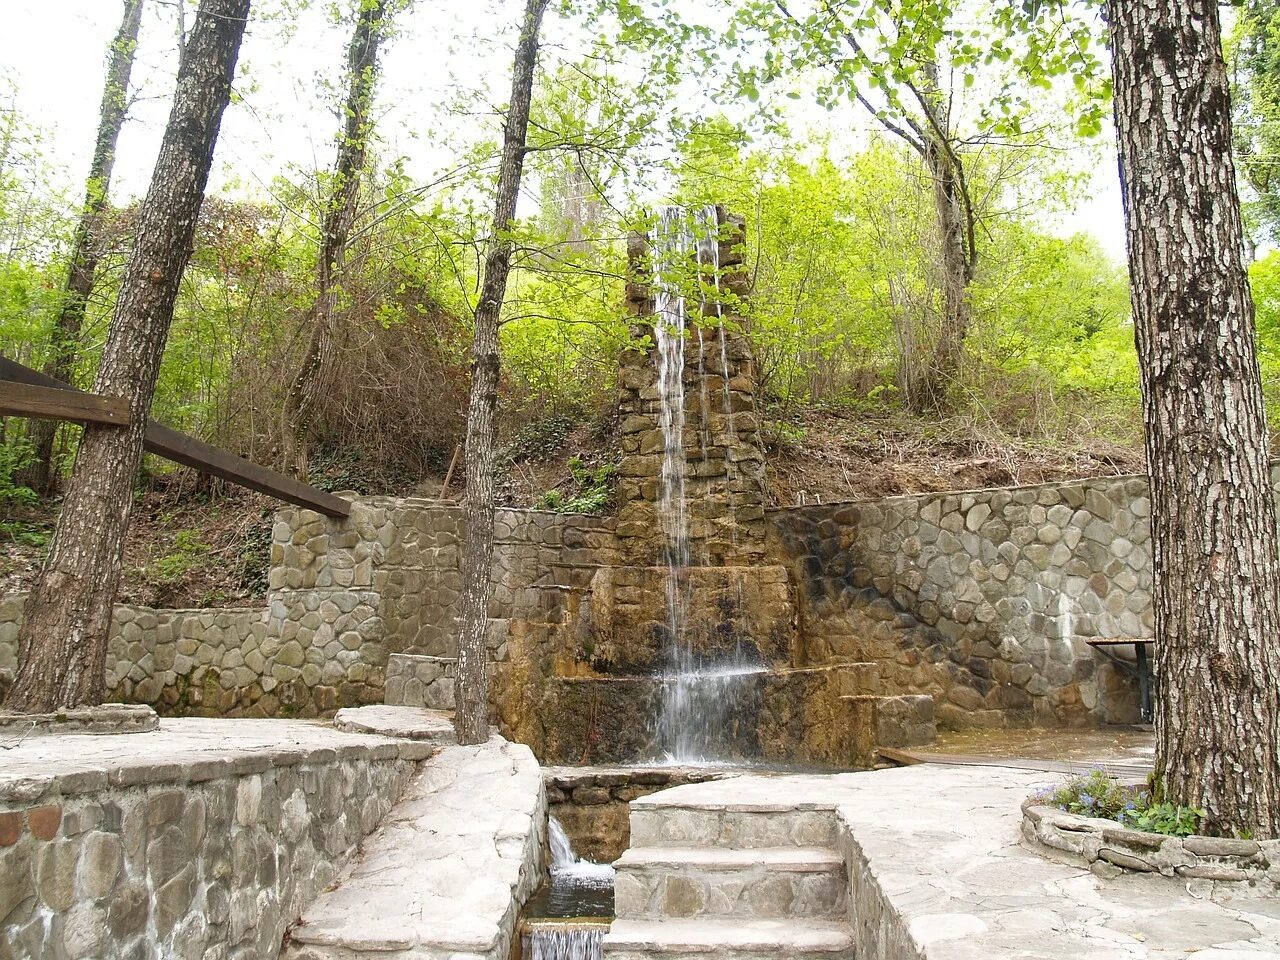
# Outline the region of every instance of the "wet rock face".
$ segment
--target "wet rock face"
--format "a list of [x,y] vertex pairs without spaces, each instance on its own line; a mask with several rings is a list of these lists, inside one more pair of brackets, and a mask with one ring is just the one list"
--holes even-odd
[[[684,345],[683,392],[685,497],[687,505],[691,563],[696,565],[731,566],[761,562],[765,556],[764,491],[765,462],[755,401],[756,367],[748,339],[740,332],[743,319],[729,312],[722,317],[708,304],[702,317],[691,317]],[[654,291],[645,279],[651,275],[650,251],[645,238],[635,235],[629,246],[632,279],[627,288],[627,309],[638,319],[632,328],[632,346],[621,356],[618,380],[621,443],[624,456],[619,469],[617,533],[624,562],[644,567],[664,563],[664,538],[659,512],[664,444],[659,386],[659,361],[654,330]],[[741,296],[746,292],[747,278],[741,269],[744,221],[721,213],[720,288]]]
[[[1146,637],[1152,635],[1149,499],[1145,477],[1119,477],[1037,487],[898,497],[863,503],[788,508],[770,512],[775,548],[789,558],[798,582],[805,654],[811,664],[848,658],[878,661],[885,686],[895,692],[930,694],[937,699],[939,724],[952,727],[1038,723],[1075,725],[1136,719],[1135,683],[1085,641],[1094,637]],[[1115,651],[1127,657],[1129,646]]]
[[[796,641],[794,597],[785,568],[778,566],[752,567],[693,567],[681,572],[674,587],[686,598],[681,642],[687,645],[698,665],[730,661],[777,666],[791,666]],[[669,573],[664,567],[613,567],[600,569],[593,578],[576,655],[599,673],[645,675],[667,671],[672,632],[665,607]]]

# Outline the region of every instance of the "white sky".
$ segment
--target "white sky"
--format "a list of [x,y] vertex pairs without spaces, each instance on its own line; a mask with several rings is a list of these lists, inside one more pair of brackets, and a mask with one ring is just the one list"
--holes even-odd
[[[294,19],[263,19],[286,0],[259,0],[243,51],[236,89],[242,100],[230,106],[223,123],[211,188],[216,191],[262,196],[274,176],[291,165],[325,169],[332,163],[335,119],[324,84],[340,78],[346,31],[329,24],[327,0],[315,0]],[[378,127],[387,156],[406,156],[410,174],[425,178],[449,166],[474,123],[452,109],[463,91],[507,89],[513,30],[494,38],[494,24],[514,24],[524,0],[468,0],[464,3],[419,2],[398,21],[402,29],[385,53],[378,99],[381,116]],[[0,78],[13,89],[19,111],[48,135],[44,153],[59,167],[69,189],[76,194],[89,162],[103,80],[106,48],[119,24],[120,0],[0,0],[5,28],[0,34]],[[134,79],[141,92],[121,138],[112,190],[119,200],[146,190],[167,111],[175,59],[175,0],[148,0]],[[1107,143],[1075,211],[1050,227],[1059,233],[1090,232],[1117,261],[1124,256],[1123,222],[1113,145]],[[563,36],[550,16],[546,41],[554,46]]]

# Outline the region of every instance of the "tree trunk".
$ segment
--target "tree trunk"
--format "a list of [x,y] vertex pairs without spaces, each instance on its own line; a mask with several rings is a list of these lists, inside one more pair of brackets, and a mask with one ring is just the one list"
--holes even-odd
[[[139,32],[143,0],[125,0],[123,16],[118,32],[111,45],[107,74],[100,110],[100,120],[94,152],[86,185],[86,197],[71,247],[68,272],[59,309],[49,338],[49,356],[44,367],[45,374],[74,385],[74,363],[79,350],[81,329],[101,252],[98,235],[99,220],[106,205],[119,134],[126,114],[128,89]],[[25,484],[43,493],[52,491],[54,476],[52,465],[54,443],[58,422],[51,420],[31,420],[29,433],[34,449],[34,460],[21,479]]]
[[485,258],[482,287],[475,315],[472,373],[464,459],[466,479],[464,502],[465,541],[462,568],[461,618],[458,651],[455,727],[459,743],[474,744],[489,739],[486,641],[493,546],[495,416],[499,379],[498,324],[509,273],[512,244],[509,236],[522,176],[541,21],[549,0],[528,0],[513,64],[512,90],[506,117],[491,236]]
[[969,288],[975,273],[975,265],[966,241],[966,220],[958,175],[950,156],[939,146],[931,145],[928,163],[931,173],[941,257],[942,310],[940,323],[930,353],[925,359],[928,366],[919,389],[920,410],[939,410],[947,407],[949,390],[957,376],[971,322]]
[[386,0],[361,1],[348,56],[348,95],[344,108],[345,126],[339,140],[336,167],[324,213],[317,264],[317,291],[307,322],[311,335],[300,366],[285,399],[282,429],[282,459],[286,470],[305,480],[307,472],[307,439],[317,402],[331,377],[336,349],[339,298],[345,251],[355,217],[362,169],[365,163],[370,125],[369,115],[377,73],[377,54],[385,29]]
[[1256,351],[1252,301],[1242,256],[1242,229],[1231,148],[1230,105],[1216,0],[1108,0],[1115,82],[1115,104],[1152,499],[1152,542],[1158,695],[1156,699],[1156,785],[1170,801],[1205,809],[1208,831],[1265,838],[1280,836],[1280,580],[1262,391]]
[[196,225],[251,0],[202,0],[178,74],[173,103],[149,191],[143,204],[95,386],[95,393],[129,397],[131,418],[129,427],[86,426],[48,557],[28,600],[19,639],[19,670],[5,706],[33,713],[103,701],[106,646],[121,563],[123,539],[132,508],[133,486],[142,456],[144,434],[181,277],[191,253]]

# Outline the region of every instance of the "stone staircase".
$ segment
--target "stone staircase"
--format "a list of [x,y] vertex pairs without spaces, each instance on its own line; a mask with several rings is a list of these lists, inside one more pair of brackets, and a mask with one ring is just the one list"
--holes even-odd
[[848,923],[848,883],[844,860],[837,851],[834,821],[829,812],[815,811],[661,805],[652,807],[632,803],[630,848],[616,863],[615,901],[617,917],[603,943],[608,960],[757,960],[761,958],[804,957],[852,960],[853,933]]

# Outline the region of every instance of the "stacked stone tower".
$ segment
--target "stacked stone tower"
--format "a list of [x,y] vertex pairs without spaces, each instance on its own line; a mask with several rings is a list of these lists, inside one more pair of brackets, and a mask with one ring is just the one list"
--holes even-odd
[[[718,208],[720,276],[703,273],[704,284],[730,294],[718,304],[711,296],[701,307],[702,317],[689,317],[684,353],[684,409],[685,495],[691,563],[702,566],[746,566],[761,562],[765,555],[764,499],[764,458],[755,401],[756,369],[749,341],[732,304],[745,295],[750,282],[743,268],[744,220]],[[660,418],[658,354],[654,326],[655,305],[649,240],[635,233],[629,239],[628,311],[636,318],[631,327],[632,346],[622,354],[619,375],[622,459],[618,489],[619,506],[617,532],[625,562],[643,566],[659,563],[664,542],[658,514],[664,444]]]

